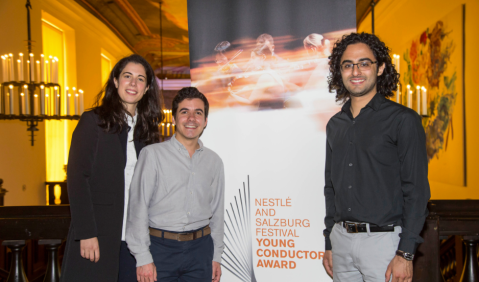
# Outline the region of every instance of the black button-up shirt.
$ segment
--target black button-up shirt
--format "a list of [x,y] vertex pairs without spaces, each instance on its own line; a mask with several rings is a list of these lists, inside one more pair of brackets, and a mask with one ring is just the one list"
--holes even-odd
[[387,99],[378,92],[354,119],[350,110],[351,100],[345,103],[341,111],[331,118],[327,126],[327,139],[325,181],[324,191],[326,202],[326,211],[325,224],[326,250],[332,250],[329,236],[335,222],[347,221],[371,223],[380,226],[393,224],[402,226],[401,240],[397,249],[414,254],[418,244],[423,241],[420,235],[427,213],[427,203],[430,197],[430,190],[428,180],[428,164],[425,141],[425,132],[421,124],[421,119],[415,111]]

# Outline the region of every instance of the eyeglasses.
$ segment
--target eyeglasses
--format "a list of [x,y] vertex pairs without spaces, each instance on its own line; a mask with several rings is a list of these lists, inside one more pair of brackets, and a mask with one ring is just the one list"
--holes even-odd
[[357,65],[359,70],[361,71],[365,71],[370,70],[372,65],[377,63],[377,61],[373,62],[368,60],[366,60],[355,64],[347,62],[341,64],[341,71],[346,72],[351,71],[353,70],[355,65]]

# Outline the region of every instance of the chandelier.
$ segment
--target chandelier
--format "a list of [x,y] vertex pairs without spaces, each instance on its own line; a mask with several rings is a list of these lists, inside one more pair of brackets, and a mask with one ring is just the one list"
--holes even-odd
[[[34,144],[34,134],[38,129],[38,123],[44,120],[78,120],[81,114],[84,110],[84,94],[82,90],[72,87],[71,91],[67,86],[64,94],[58,79],[58,67],[60,60],[55,57],[42,54],[37,58],[32,51],[32,46],[30,22],[30,11],[31,7],[30,0],[27,0],[26,4],[27,14],[28,39],[27,44],[28,50],[28,54],[19,53],[17,57],[12,53],[6,54],[1,56],[2,66],[2,79],[0,97],[0,120],[18,120],[27,122],[27,131],[30,131],[31,143],[32,147]],[[62,112],[62,102],[66,105],[66,109]]]

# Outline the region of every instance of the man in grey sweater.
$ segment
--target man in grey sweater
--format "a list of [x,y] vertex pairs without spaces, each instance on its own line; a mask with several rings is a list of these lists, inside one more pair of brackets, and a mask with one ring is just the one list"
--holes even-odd
[[192,86],[180,90],[173,101],[173,121],[176,126],[176,133],[170,140],[145,147],[140,154],[131,184],[126,229],[126,242],[137,263],[137,281],[193,281],[218,282],[221,275],[220,261],[223,250],[224,222],[224,170],[222,161],[218,155],[203,145],[199,138],[207,124],[209,104],[205,96]]

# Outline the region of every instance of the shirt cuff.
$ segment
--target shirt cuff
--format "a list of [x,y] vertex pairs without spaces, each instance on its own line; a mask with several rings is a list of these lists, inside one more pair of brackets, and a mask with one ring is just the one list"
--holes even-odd
[[400,239],[399,245],[398,246],[398,250],[402,250],[401,251],[413,254],[415,254],[418,244],[417,245],[416,240],[412,239]]
[[222,251],[223,253],[222,249],[218,248],[218,249],[215,248],[214,252],[213,261],[215,261],[219,263],[221,263]]
[[149,263],[153,263],[153,259],[151,253],[149,252],[144,252],[146,253],[136,254],[135,255],[136,263],[136,267],[137,267],[149,264]]

